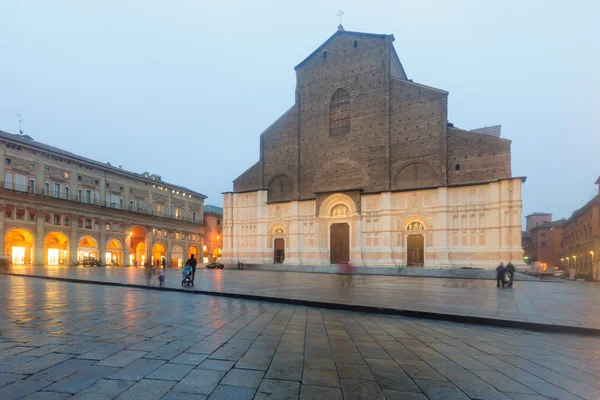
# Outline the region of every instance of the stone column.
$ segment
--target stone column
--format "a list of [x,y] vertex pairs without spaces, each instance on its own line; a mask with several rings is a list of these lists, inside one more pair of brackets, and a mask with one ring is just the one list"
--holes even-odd
[[[4,220],[5,216],[4,207],[0,206],[0,256],[4,256],[5,254],[5,237],[6,233],[4,227]],[[0,164],[4,165],[5,164],[0,162]]]
[[131,237],[128,232],[128,230],[125,231],[125,236],[123,254],[124,260],[123,258],[122,265],[125,266],[130,266],[130,257]]
[[167,252],[165,258],[166,256],[166,265],[170,267],[172,267],[172,233],[169,229],[167,232]]
[[98,249],[99,254],[98,258],[103,261],[102,265],[106,265],[107,261],[105,258],[106,252],[106,230],[105,221],[101,220],[100,223],[100,234],[99,251]]
[[36,238],[35,243],[35,256],[34,265],[38,266],[42,266],[45,264],[44,255],[44,232],[45,214],[45,210],[37,210],[38,215],[37,224]]
[[152,227],[146,227],[146,233],[145,248],[146,246],[145,253],[145,263],[151,263],[153,241],[152,234]]
[[78,236],[78,220],[79,216],[71,215],[71,236],[69,244],[69,257],[71,265],[76,265],[77,261]]
[[185,233],[184,244],[184,250],[183,254],[184,258],[183,262],[185,263],[189,257],[189,233],[187,232]]

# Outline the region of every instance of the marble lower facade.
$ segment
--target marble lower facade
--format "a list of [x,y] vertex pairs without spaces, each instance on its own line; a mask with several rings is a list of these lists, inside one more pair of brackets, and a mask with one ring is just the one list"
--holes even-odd
[[348,260],[358,266],[401,266],[443,268],[471,267],[493,269],[501,262],[523,265],[523,251],[521,247],[521,221],[522,209],[521,194],[522,178],[513,178],[474,185],[367,194],[359,191],[345,191],[316,194],[315,199],[269,203],[267,190],[224,194],[223,247],[223,262],[255,264],[283,263],[293,265],[329,265]]

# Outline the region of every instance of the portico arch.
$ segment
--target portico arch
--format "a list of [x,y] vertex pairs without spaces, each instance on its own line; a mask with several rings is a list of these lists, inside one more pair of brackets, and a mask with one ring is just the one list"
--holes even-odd
[[13,265],[33,265],[35,247],[34,236],[29,230],[22,228],[15,228],[8,231],[5,236],[5,254],[10,260]]
[[77,259],[80,263],[85,258],[91,257],[92,258],[99,259],[99,253],[98,244],[97,240],[93,237],[89,235],[85,235],[80,239],[78,243],[77,255]]
[[[198,248],[194,246],[190,246],[188,249],[187,256],[189,259],[191,255],[194,255],[194,258],[197,259],[198,259]],[[200,261],[201,260],[197,261],[200,262]]]
[[179,268],[183,267],[184,259],[184,254],[183,249],[181,245],[175,244],[177,245],[173,245],[171,253],[171,266]]
[[151,261],[152,265],[157,266],[163,265],[162,264],[164,258],[166,261],[166,247],[163,243],[159,242],[155,242],[152,248],[152,254]]
[[69,247],[69,242],[68,238],[64,233],[58,232],[52,232],[45,236],[44,245],[44,263],[47,265],[66,265],[69,259],[68,255]]
[[122,265],[123,261],[123,247],[121,242],[118,239],[114,238],[109,240],[106,246],[105,255],[105,259],[106,265],[118,266]]
[[146,261],[146,238],[147,232],[142,226],[136,225],[130,229],[127,239],[129,246],[129,264],[136,266],[143,266]]

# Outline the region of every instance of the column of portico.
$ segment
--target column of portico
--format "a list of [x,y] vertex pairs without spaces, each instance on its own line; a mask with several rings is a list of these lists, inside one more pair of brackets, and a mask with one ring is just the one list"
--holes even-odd
[[123,267],[124,266],[130,266],[130,252],[131,240],[131,236],[129,233],[130,226],[127,226],[125,232],[125,236],[123,253],[124,259],[122,262]]
[[102,261],[102,265],[106,265],[107,261],[105,258],[106,252],[106,227],[105,225],[106,221],[102,220],[100,222],[100,239],[98,252],[99,252],[98,258]]
[[145,248],[146,246],[145,253],[145,262],[148,263],[152,263],[152,258],[151,260],[152,254],[152,248],[153,244],[152,235],[152,227],[147,226],[146,229],[146,239]]
[[165,257],[166,259],[166,265],[170,267],[172,266],[172,235],[171,230],[168,230],[167,239],[167,253]]
[[189,233],[187,232],[185,233],[184,244],[184,252],[183,254],[184,258],[183,262],[185,263],[189,257]]
[[5,214],[4,207],[0,207],[0,256],[4,256],[5,254],[5,235],[6,233],[4,227],[4,222]]
[[45,214],[45,210],[37,210],[38,215],[37,224],[36,238],[35,243],[35,260],[34,264],[39,266],[44,265],[44,232]]
[[71,265],[77,265],[77,259],[78,237],[78,219],[80,216],[75,215],[71,215],[71,236],[69,242],[69,257]]

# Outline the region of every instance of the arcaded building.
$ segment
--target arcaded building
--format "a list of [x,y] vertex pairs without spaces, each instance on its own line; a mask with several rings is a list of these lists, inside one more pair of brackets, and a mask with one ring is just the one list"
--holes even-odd
[[466,266],[492,268],[501,261],[522,264],[521,231],[521,186],[524,179],[512,177],[511,168],[511,141],[500,137],[500,125],[473,130],[460,129],[447,122],[447,92],[417,83],[409,79],[393,46],[394,35],[349,32],[340,27],[336,32],[296,67],[296,102],[260,136],[259,161],[234,180],[233,191],[224,194],[223,259],[228,262],[263,263],[282,263],[296,265],[326,265],[349,260],[357,265],[376,266],[458,267]]
[[186,188],[163,181],[159,175],[144,173],[133,173],[112,165],[88,159],[36,141],[26,135],[16,135],[0,131],[0,174],[3,178],[0,188],[0,253],[9,257],[13,264],[32,265],[74,265],[93,258],[103,264],[118,266],[153,264],[177,267],[182,265],[191,253],[198,256],[203,245],[203,204],[206,196]]

